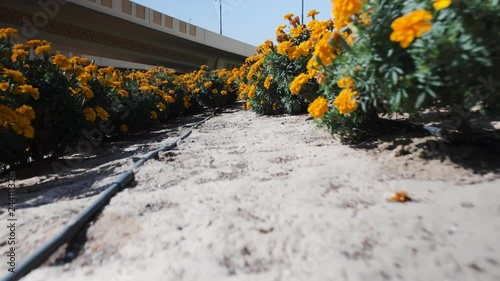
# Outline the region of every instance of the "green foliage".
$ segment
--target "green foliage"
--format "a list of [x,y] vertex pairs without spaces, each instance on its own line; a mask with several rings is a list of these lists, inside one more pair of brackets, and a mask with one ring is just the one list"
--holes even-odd
[[[332,132],[341,134],[348,138],[358,138],[355,133],[350,134],[348,129],[359,120],[360,113],[369,116],[386,113],[413,113],[436,107],[453,109],[454,105],[469,109],[476,105],[484,108],[498,106],[500,93],[499,85],[493,85],[494,81],[498,81],[498,57],[500,42],[499,32],[500,8],[491,1],[453,1],[450,7],[438,11],[434,10],[431,0],[401,0],[389,1],[367,0],[360,13],[369,13],[371,24],[365,25],[357,18],[350,31],[358,35],[350,50],[341,54],[326,69],[328,84],[322,86],[323,95],[330,100],[336,99],[339,89],[333,83],[345,77],[350,77],[356,81],[355,89],[359,94],[359,108],[355,113],[340,117],[338,113],[325,115],[321,124],[329,124]],[[416,10],[428,10],[432,15],[432,28],[421,37],[415,39],[408,48],[401,47],[399,43],[389,40],[394,29],[390,26],[396,19]],[[366,122],[366,130],[371,126],[370,122]],[[353,120],[345,123],[345,118]]]

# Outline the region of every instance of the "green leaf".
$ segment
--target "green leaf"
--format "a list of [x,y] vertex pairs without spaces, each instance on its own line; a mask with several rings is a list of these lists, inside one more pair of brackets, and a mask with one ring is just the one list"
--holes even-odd
[[396,85],[398,81],[398,76],[397,72],[393,71],[391,73],[392,80],[394,85]]
[[419,109],[422,105],[425,100],[426,95],[424,91],[422,94],[420,94],[416,101],[415,105],[415,109]]

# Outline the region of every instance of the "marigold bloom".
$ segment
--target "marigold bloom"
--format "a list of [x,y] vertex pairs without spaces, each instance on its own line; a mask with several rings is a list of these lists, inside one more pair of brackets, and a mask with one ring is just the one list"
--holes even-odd
[[337,83],[338,87],[343,88],[353,88],[355,84],[355,82],[352,78],[348,77],[346,77],[338,80]]
[[308,78],[312,79],[312,78],[316,76],[316,74],[318,71],[320,66],[315,57],[311,57],[307,64],[306,69],[307,67],[308,73]]
[[13,48],[11,58],[13,62],[22,61],[26,60],[24,59],[30,54],[25,49],[19,48]]
[[22,106],[16,109],[16,112],[21,115],[29,119],[30,121],[35,119],[35,113],[32,107],[27,105],[22,105]]
[[287,52],[288,48],[293,44],[289,41],[284,41],[280,43],[279,43],[277,48],[277,52],[280,54],[284,55],[288,53]]
[[98,106],[94,108],[95,110],[95,111],[99,117],[103,120],[108,120],[110,116],[108,112],[103,108],[99,106]]
[[[185,96],[183,99],[184,108],[187,109],[190,107],[191,107],[191,103],[190,103],[192,98],[190,97],[192,96]],[[223,91],[224,92],[223,90],[221,93],[221,95]]]
[[162,111],[166,110],[166,106],[161,102],[160,101],[157,105],[157,108],[161,111]]
[[307,56],[309,55],[312,48],[312,42],[308,40],[301,43],[300,44],[297,49],[296,51],[297,51],[299,56]]
[[297,46],[290,46],[287,51],[288,58],[291,60],[295,60],[299,58],[301,55],[301,53],[299,51],[299,47]]
[[286,14],[284,17],[284,20],[291,20],[294,15],[293,13],[288,13],[290,14]]
[[9,69],[4,69],[3,72],[3,76],[9,78],[11,78],[13,82],[20,84],[25,84],[26,82],[26,80],[22,73],[18,71]]
[[45,40],[41,40],[33,39],[34,40],[30,40],[25,44],[31,47],[35,47],[47,45],[51,45],[49,44],[51,43]]
[[8,38],[10,36],[17,36],[18,34],[18,30],[13,28],[0,28],[0,38]]
[[118,90],[118,94],[124,97],[128,97],[129,94],[126,90],[120,89]]
[[223,90],[219,93],[222,93],[220,94],[224,96],[227,95],[227,91],[225,90]]
[[[97,72],[98,68],[99,67],[95,64],[90,64],[84,67],[84,71],[90,74],[93,74]],[[132,75],[134,74],[129,74]]]
[[26,85],[22,85],[18,86],[18,90],[22,93],[30,95],[36,99],[38,99],[40,94],[38,88],[34,88],[33,86],[25,84]]
[[162,95],[164,101],[166,101],[168,103],[175,103],[175,98],[174,98],[171,96],[167,94],[163,94],[165,95]]
[[157,113],[155,111],[151,111],[150,114],[150,118],[153,119],[157,119],[158,117]]
[[332,12],[333,18],[335,22],[335,27],[339,30],[345,26],[350,22],[350,18],[361,10],[364,0],[332,0],[333,11]]
[[333,103],[337,108],[341,114],[347,114],[357,109],[359,100],[354,99],[358,92],[352,90],[348,88],[342,90]]
[[52,56],[52,63],[58,66],[63,69],[70,67],[70,64],[68,58],[66,58],[66,56],[59,54],[57,54]]
[[424,32],[431,30],[432,24],[431,22],[432,18],[432,14],[425,10],[416,10],[396,19],[391,25],[393,31],[390,37],[390,41],[400,42],[401,48],[406,48],[413,42],[416,37],[421,37]]
[[328,66],[333,60],[336,56],[334,52],[336,51],[334,47],[329,43],[329,36],[322,36],[324,37],[320,40],[318,42],[315,46],[315,51],[314,49],[313,55],[320,59],[321,63],[325,66]]
[[447,8],[451,5],[452,1],[453,0],[433,0],[433,6],[435,10],[439,10]]
[[309,11],[307,15],[307,17],[314,17],[320,13],[316,10],[314,9],[313,9]]
[[218,89],[214,88],[213,90],[212,88],[212,93],[215,94],[219,93],[218,92]]
[[150,92],[152,90],[151,86],[147,85],[143,85],[139,87],[139,90],[145,92]]
[[10,85],[9,82],[1,82],[0,85],[0,90],[6,92],[9,88]]
[[84,108],[85,119],[88,121],[93,122],[96,120],[97,116],[97,115],[93,108],[92,108],[86,107],[88,108]]
[[46,44],[48,45],[44,45],[36,47],[34,51],[37,54],[44,54],[49,53],[51,52],[51,48],[50,44]]
[[359,18],[361,22],[365,25],[369,25],[371,22],[371,18],[369,14],[368,13],[364,13],[360,15],[359,14]]
[[248,98],[253,99],[255,97],[255,93],[256,89],[255,85],[251,85],[249,88],[248,92],[247,96],[248,94]]
[[204,86],[208,88],[212,86],[213,84],[213,82],[212,81],[208,81],[204,83]]
[[265,80],[264,82],[264,86],[266,89],[270,89],[269,88],[271,84],[272,78],[272,76],[268,75]]
[[284,29],[288,26],[284,25],[279,25],[276,30],[276,35],[280,35],[280,34],[284,33]]
[[71,87],[67,88],[70,90],[73,95],[75,95],[79,94],[81,89],[79,88],[75,89]]
[[292,94],[298,95],[303,85],[307,83],[309,80],[307,74],[302,73],[295,77],[294,79],[291,83],[290,86],[290,90]]
[[299,26],[291,28],[290,31],[291,36],[292,34],[292,38],[295,38],[301,35],[304,30],[304,26],[303,25],[299,25]]
[[35,119],[35,113],[31,106],[23,105],[17,109],[13,110],[6,106],[0,104],[0,126],[5,127],[10,126],[13,131],[20,135],[24,135],[24,137],[29,138],[34,138],[34,129],[31,125],[31,121]]
[[324,116],[324,115],[328,110],[328,101],[324,97],[320,96],[317,98],[309,105],[308,110],[309,114],[315,118],[313,119],[318,119]]
[[91,88],[87,85],[81,85],[81,89],[82,89],[86,100],[91,100],[94,96],[94,94]]

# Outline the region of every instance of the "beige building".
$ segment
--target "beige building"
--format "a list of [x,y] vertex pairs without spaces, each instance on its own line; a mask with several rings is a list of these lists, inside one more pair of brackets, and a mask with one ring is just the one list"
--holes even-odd
[[78,55],[92,59],[99,65],[104,66],[112,65],[117,67],[146,69],[160,64],[183,73],[197,68],[204,63],[212,67],[223,67],[230,68],[241,65],[245,58],[254,54],[256,47],[212,32],[127,0],[1,0],[0,5],[0,27],[13,27],[20,30],[20,35],[26,39],[45,39],[53,43],[53,51],[70,57]]

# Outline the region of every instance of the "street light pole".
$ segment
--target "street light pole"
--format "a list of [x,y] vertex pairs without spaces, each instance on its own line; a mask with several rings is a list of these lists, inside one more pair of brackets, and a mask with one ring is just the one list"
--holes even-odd
[[304,0],[302,0],[302,14],[301,23],[304,24]]
[[222,36],[222,0],[219,0],[219,5],[220,21],[220,33]]

